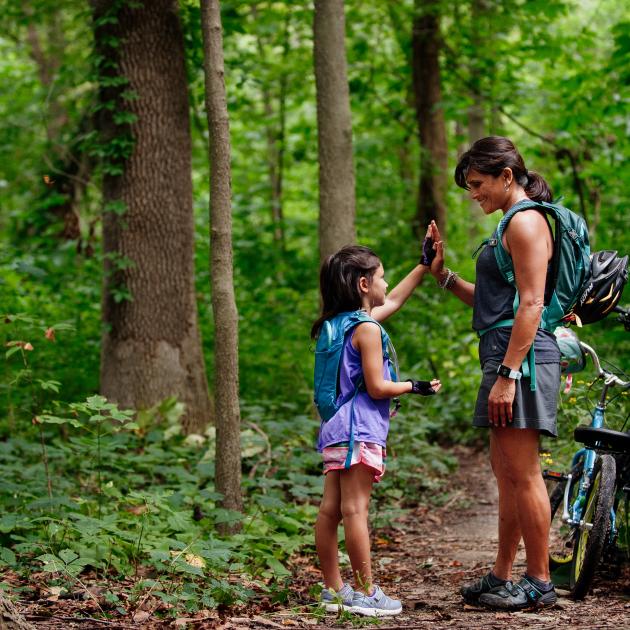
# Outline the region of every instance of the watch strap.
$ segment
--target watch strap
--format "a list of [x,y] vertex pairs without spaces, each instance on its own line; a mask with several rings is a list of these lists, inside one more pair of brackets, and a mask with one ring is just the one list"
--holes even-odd
[[513,370],[504,364],[500,364],[497,370],[497,374],[506,378],[509,378],[513,380],[520,380],[522,375],[521,371]]

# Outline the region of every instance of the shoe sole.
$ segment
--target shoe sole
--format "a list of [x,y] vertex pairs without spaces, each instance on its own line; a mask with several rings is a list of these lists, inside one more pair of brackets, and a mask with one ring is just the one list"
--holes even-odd
[[373,608],[369,608],[354,606],[347,609],[349,613],[350,612],[358,614],[363,616],[376,617],[394,616],[402,613],[402,605],[398,608],[390,610]]
[[504,607],[493,603],[480,601],[477,603],[480,605],[491,610],[508,612],[529,611],[538,610],[544,608],[551,608],[557,604],[557,597],[555,600],[547,602],[539,601],[533,604],[530,603],[523,606],[506,606]]
[[351,611],[351,606],[349,605],[342,605],[330,603],[328,604],[324,604],[324,609],[325,607],[326,612],[332,612],[336,613],[340,611],[340,610],[344,611]]

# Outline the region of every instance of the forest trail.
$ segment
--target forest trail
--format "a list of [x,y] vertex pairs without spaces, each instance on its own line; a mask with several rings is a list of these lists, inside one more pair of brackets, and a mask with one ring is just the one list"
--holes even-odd
[[[387,593],[403,600],[403,613],[399,616],[377,620],[323,613],[313,605],[312,589],[322,578],[311,556],[297,556],[294,563],[289,606],[281,607],[268,601],[219,614],[214,610],[211,617],[160,621],[153,617],[143,622],[130,624],[103,621],[91,626],[91,620],[53,617],[47,621],[30,618],[34,627],[58,630],[73,628],[139,628],[155,630],[165,628],[236,630],[286,628],[310,628],[314,629],[372,627],[382,630],[464,628],[472,629],[509,628],[547,629],[558,628],[630,628],[630,567],[626,567],[620,577],[606,581],[601,575],[596,579],[592,593],[582,603],[571,600],[566,591],[558,589],[559,599],[557,607],[535,612],[501,613],[464,605],[459,594],[460,585],[486,573],[492,565],[497,542],[497,493],[486,453],[458,446],[453,450],[461,465],[450,479],[451,486],[444,504],[438,508],[422,506],[408,512],[395,522],[395,526],[372,530],[373,563],[375,576]],[[520,549],[514,575],[524,572],[524,552]]]
[[[396,617],[381,620],[377,627],[383,629],[404,628],[562,628],[630,628],[630,592],[627,569],[623,577],[609,583],[597,578],[592,592],[584,602],[576,602],[568,597],[568,592],[558,589],[559,601],[555,608],[534,612],[500,613],[464,605],[459,594],[460,585],[484,574],[492,566],[497,542],[497,493],[486,453],[472,451],[464,447],[455,449],[461,465],[454,475],[451,496],[442,507],[436,509],[421,507],[407,514],[396,529],[373,531],[373,558],[375,574],[387,593],[403,600],[403,613]],[[329,615],[319,621],[294,614],[294,610],[270,618],[283,626],[319,628],[352,627],[352,622]],[[516,560],[515,575],[524,573],[524,555],[522,545]]]

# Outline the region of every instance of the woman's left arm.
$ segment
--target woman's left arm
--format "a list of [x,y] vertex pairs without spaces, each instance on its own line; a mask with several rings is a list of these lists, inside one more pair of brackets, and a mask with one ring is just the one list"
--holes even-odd
[[429,271],[429,267],[418,264],[390,293],[386,296],[385,303],[381,306],[374,307],[371,311],[371,317],[380,322],[385,320],[400,309],[416,288],[421,284],[425,274]]
[[[503,364],[519,372],[536,334],[544,306],[544,296],[548,262],[552,252],[550,248],[552,244],[549,229],[545,219],[537,210],[518,212],[511,220],[505,235],[507,248],[513,262],[516,285],[519,295],[519,306],[515,315],[511,336],[506,353],[503,360]],[[503,426],[512,421],[512,405],[515,393],[515,381],[499,375],[488,397],[488,413],[491,424]]]

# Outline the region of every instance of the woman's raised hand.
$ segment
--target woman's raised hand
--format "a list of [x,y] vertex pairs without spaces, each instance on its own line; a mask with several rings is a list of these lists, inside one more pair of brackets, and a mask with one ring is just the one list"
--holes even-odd
[[431,221],[429,228],[434,245],[435,255],[431,264],[431,272],[436,278],[440,279],[443,274],[444,262],[444,245],[439,230],[435,221]]

